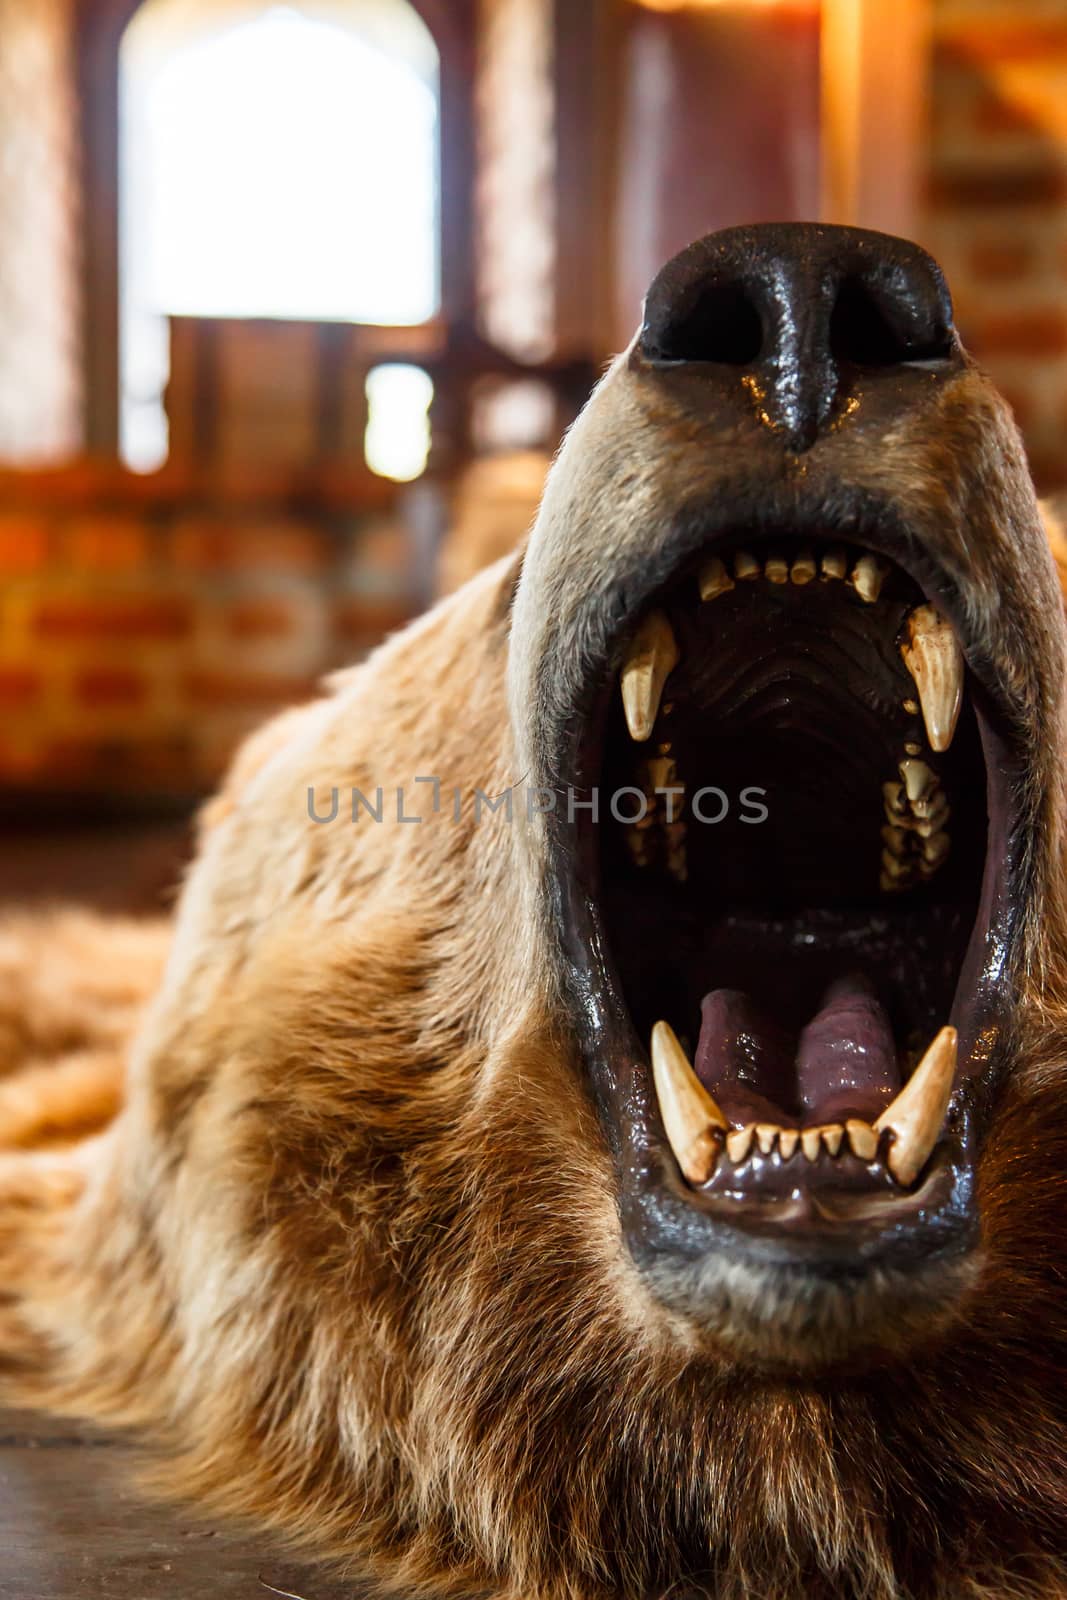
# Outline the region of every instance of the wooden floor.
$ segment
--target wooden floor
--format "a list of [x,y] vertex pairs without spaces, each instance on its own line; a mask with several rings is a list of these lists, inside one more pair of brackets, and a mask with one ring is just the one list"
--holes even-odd
[[252,1537],[168,1508],[146,1504],[132,1492],[122,1469],[130,1454],[127,1445],[71,1427],[0,1410],[0,1597],[4,1600],[226,1600],[267,1600],[278,1590],[305,1600],[360,1600],[363,1588],[289,1559],[265,1538]]
[[[269,1600],[274,1589],[313,1600],[360,1600],[361,1587],[293,1561],[265,1539],[199,1521],[194,1515],[146,1503],[137,1496],[123,1467],[130,1458],[129,1446],[71,1426],[0,1410],[0,1600],[239,1600]],[[156,912],[169,908],[188,851],[189,825],[171,821],[137,825],[0,827],[0,903],[30,904],[57,900],[92,905],[103,911]]]

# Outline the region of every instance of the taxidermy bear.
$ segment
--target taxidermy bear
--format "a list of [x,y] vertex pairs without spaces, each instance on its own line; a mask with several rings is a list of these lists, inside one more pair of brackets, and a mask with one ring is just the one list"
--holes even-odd
[[1067,907],[1064,900],[1064,617],[1049,543],[1010,412],[959,344],[939,268],[917,247],[873,232],[786,224],[729,231],[698,241],[665,267],[649,291],[643,327],[598,387],[557,457],[527,549],[483,574],[246,746],[211,806],[162,962],[159,930],[9,917],[0,952],[0,1399],[135,1430],[153,1448],[165,1489],[260,1521],[396,1590],[548,1600],[713,1596],[717,1600],[1030,1600],[1067,1594]]

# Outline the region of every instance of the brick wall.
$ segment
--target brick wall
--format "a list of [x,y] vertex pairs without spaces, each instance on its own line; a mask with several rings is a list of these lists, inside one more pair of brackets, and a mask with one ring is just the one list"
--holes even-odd
[[71,26],[72,0],[0,0],[0,363],[0,461],[19,462],[56,460],[78,449],[81,419],[77,221],[78,158]]
[[191,795],[210,788],[242,735],[276,708],[311,696],[322,673],[357,658],[416,610],[410,546],[395,509],[395,489],[381,480],[361,480],[357,492],[319,484],[313,499],[199,484],[174,472],[139,480],[114,469],[76,467],[47,475],[0,474],[0,788]]
[[1043,489],[1067,484],[1067,129],[1067,7],[1059,0],[933,0],[934,39],[929,199],[924,240],[942,262],[952,284],[962,336],[1011,401],[1027,441],[1033,469]]

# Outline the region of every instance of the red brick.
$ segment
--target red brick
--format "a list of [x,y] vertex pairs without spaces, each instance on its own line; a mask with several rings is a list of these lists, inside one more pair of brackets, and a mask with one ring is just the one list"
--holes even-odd
[[1008,354],[1041,358],[1062,355],[1067,349],[1067,314],[1052,310],[998,315],[989,314],[971,322],[965,332],[965,341],[979,355]]
[[1067,197],[1067,172],[1057,166],[1039,164],[999,170],[977,167],[942,172],[934,176],[929,185],[928,200],[935,207],[976,209],[1061,204]]
[[350,598],[339,603],[334,611],[334,632],[344,640],[357,640],[365,644],[368,639],[378,639],[407,623],[414,614],[414,607],[406,599],[395,596]]
[[982,95],[974,109],[973,122],[976,131],[984,134],[1005,135],[1028,134],[1043,141],[1045,132],[1035,125],[1031,114],[992,90]]
[[237,602],[230,609],[226,624],[228,632],[234,637],[240,639],[257,639],[282,637],[295,632],[299,627],[300,619],[295,608],[283,600],[264,598]]
[[102,517],[81,520],[69,528],[66,544],[68,558],[75,567],[114,572],[136,570],[146,564],[149,556],[149,543],[146,527],[127,519]]
[[118,668],[96,668],[82,671],[75,680],[75,694],[84,705],[91,707],[127,707],[142,704],[147,697],[148,686],[142,674]]
[[209,706],[215,708],[237,707],[274,708],[309,699],[317,692],[318,685],[316,679],[272,674],[246,674],[202,671],[188,674],[183,681],[183,693],[194,706]]
[[33,572],[42,568],[48,560],[51,542],[50,531],[47,525],[34,519],[13,514],[0,516],[0,573],[7,575]]
[[23,709],[35,703],[39,697],[43,684],[41,673],[29,668],[13,667],[0,667],[0,709],[7,711]]
[[1002,282],[1017,280],[1024,276],[1033,264],[1033,250],[1029,241],[1006,238],[997,239],[989,238],[976,242],[970,253],[970,267],[973,274],[980,279]]
[[178,599],[151,597],[122,599],[80,596],[73,598],[57,598],[41,601],[34,619],[34,628],[39,637],[51,639],[172,639],[186,636],[192,630],[192,612],[188,603]]
[[173,530],[171,541],[172,561],[180,568],[205,572],[278,570],[293,573],[318,572],[322,567],[329,551],[330,536],[325,529],[301,525],[256,524],[252,521],[229,524],[208,520],[183,523]]

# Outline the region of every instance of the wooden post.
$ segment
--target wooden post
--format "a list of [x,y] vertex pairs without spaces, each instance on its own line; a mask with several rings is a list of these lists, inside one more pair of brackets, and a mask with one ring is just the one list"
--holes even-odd
[[823,0],[821,62],[822,218],[914,237],[919,225],[929,49],[929,0]]

